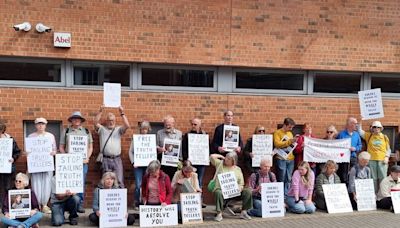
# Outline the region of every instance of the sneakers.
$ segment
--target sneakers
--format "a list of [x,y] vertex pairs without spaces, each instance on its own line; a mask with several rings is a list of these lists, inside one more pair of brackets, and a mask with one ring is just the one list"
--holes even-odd
[[77,218],[70,218],[69,224],[72,226],[78,225],[78,221]]
[[221,222],[223,220],[222,213],[218,213],[215,217],[214,220],[218,222]]
[[243,210],[241,213],[240,218],[242,219],[249,220],[253,219],[248,215],[247,211]]
[[42,207],[42,212],[46,214],[51,214],[52,212],[50,208],[46,205]]
[[234,216],[236,216],[236,214],[228,205],[225,209],[228,214]]

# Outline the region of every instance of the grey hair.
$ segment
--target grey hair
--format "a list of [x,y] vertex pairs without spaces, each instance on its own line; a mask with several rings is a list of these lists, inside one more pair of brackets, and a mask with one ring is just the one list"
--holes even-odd
[[154,160],[150,162],[146,170],[146,173],[149,174],[153,173],[157,170],[161,168],[161,164],[158,160]]
[[113,118],[114,120],[115,118],[115,114],[114,114],[110,112],[108,113],[107,114],[107,119]]
[[230,152],[226,154],[225,158],[227,158],[232,159],[234,164],[232,165],[237,165],[238,156],[237,155],[235,152]]
[[166,122],[168,120],[172,120],[170,121],[175,122],[175,120],[173,116],[172,115],[168,115],[163,118],[163,122]]
[[272,159],[269,157],[265,157],[261,159],[260,164],[260,165],[264,163],[268,165],[272,166]]
[[114,180],[113,187],[114,187],[118,188],[119,186],[118,179],[115,173],[110,171],[106,172],[105,172],[102,177],[100,182],[103,187],[104,185],[105,179],[109,177],[113,179]]
[[359,159],[370,160],[371,156],[367,151],[362,151],[364,152],[359,153],[358,158]]
[[29,185],[29,178],[26,174],[19,172],[21,173],[16,174],[15,180],[16,178],[16,180],[18,179],[22,179],[22,182],[25,188],[26,187]]
[[338,167],[338,166],[336,162],[332,160],[328,160],[324,165],[321,171],[322,173],[326,173],[328,167],[334,166],[337,171]]
[[151,131],[151,126],[149,121],[144,120],[144,121],[141,122],[139,127],[140,129],[147,128],[148,128],[149,131]]

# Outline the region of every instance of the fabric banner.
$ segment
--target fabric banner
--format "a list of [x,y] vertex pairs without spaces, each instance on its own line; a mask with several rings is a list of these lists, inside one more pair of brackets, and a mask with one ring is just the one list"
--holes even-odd
[[349,163],[350,161],[350,152],[349,148],[351,147],[351,138],[335,140],[327,140],[304,137],[304,161],[320,163],[324,163],[328,160],[332,160],[338,163],[344,163],[342,162]]

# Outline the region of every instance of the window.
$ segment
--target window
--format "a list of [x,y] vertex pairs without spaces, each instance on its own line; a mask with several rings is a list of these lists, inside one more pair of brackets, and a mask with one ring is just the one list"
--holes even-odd
[[91,63],[86,64],[84,63],[77,63],[73,65],[74,85],[89,85],[102,86],[104,82],[119,83],[123,86],[130,86],[130,67],[127,63],[126,65],[120,64]]
[[380,88],[381,88],[381,92],[386,93],[400,93],[400,75],[396,75],[392,74],[394,75],[371,75],[371,89]]
[[303,90],[304,86],[304,73],[279,72],[274,72],[252,71],[237,71],[236,74],[236,88],[241,89],[253,89],[276,90]]
[[[56,121],[48,120],[48,125],[47,123],[46,131],[51,133],[55,136],[56,144],[57,142],[57,147],[58,149],[60,137],[62,129],[62,121]],[[25,120],[23,121],[24,127],[24,137],[26,137],[30,134],[36,131],[35,125],[33,120]]]
[[396,152],[395,151],[395,145],[397,138],[398,127],[396,126],[384,126],[384,131],[383,129],[382,133],[388,136],[390,143],[390,145],[392,153]]
[[314,92],[329,93],[356,93],[360,91],[361,81],[361,73],[347,73],[325,72],[326,73],[317,72],[314,76]]
[[0,80],[26,81],[47,82],[61,82],[61,69],[62,63],[45,63],[24,61],[18,60],[12,61],[8,61],[0,60]]

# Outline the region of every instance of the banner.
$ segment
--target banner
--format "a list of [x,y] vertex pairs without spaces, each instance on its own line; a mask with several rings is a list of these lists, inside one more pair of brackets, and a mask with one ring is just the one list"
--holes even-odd
[[9,190],[8,192],[8,196],[9,210],[10,218],[14,219],[17,218],[26,218],[30,217],[31,205],[31,190],[29,189],[21,189],[19,190]]
[[260,165],[260,161],[264,158],[268,158],[272,161],[273,140],[273,136],[270,134],[257,134],[252,136],[252,151],[253,155],[252,162],[252,167],[259,167]]
[[68,152],[70,153],[79,154],[83,160],[87,159],[88,141],[88,136],[84,135],[77,135],[69,134],[69,139]]
[[400,212],[400,191],[391,191],[391,197],[393,208],[395,214],[399,214]]
[[173,226],[178,225],[178,212],[176,203],[171,205],[163,206],[154,206],[140,205],[139,208],[140,217],[139,219],[140,223],[140,227],[146,227],[169,226]]
[[56,189],[56,194],[64,194],[68,190],[73,193],[83,193],[83,165],[81,155],[77,154],[56,154],[56,169],[55,173]]
[[165,151],[162,155],[162,159],[161,164],[167,166],[177,167],[178,161],[179,163],[179,158],[181,142],[180,140],[165,138],[164,141],[164,145]]
[[154,160],[157,160],[156,139],[156,135],[154,134],[141,134],[137,135],[133,135],[134,157],[133,155],[134,164],[135,166],[142,167],[147,167],[150,162]]
[[127,189],[99,189],[99,212],[100,210],[99,224],[100,228],[105,227],[127,227],[127,216],[126,218],[127,212]]
[[374,89],[362,91],[358,91],[360,108],[361,115],[363,120],[382,118],[384,117],[384,112],[382,103],[381,90],[380,88],[376,88],[378,89]]
[[351,147],[351,140],[350,138],[334,140],[329,140],[317,139],[308,137],[304,137],[304,161],[320,163],[324,163],[328,160],[332,160],[338,163],[344,163],[342,162],[349,163],[350,161],[350,152],[349,148]]
[[202,204],[201,193],[181,193],[180,195],[181,209],[182,222],[183,224],[187,224],[202,223],[203,221],[202,208]]
[[375,210],[377,209],[376,202],[376,197],[374,187],[373,179],[355,179],[355,184],[357,203],[357,210],[360,211],[366,211]]
[[103,94],[103,103],[105,107],[114,107],[112,108],[120,107],[121,105],[121,84],[119,83],[104,83],[103,86],[104,89]]
[[242,195],[241,194],[237,181],[237,179],[234,172],[227,172],[219,174],[218,173],[218,178],[223,196],[224,199],[227,199],[235,197]]
[[285,212],[284,203],[284,197],[283,182],[272,182],[270,183],[262,183],[261,186],[261,190],[262,212],[262,217],[264,218],[277,217],[283,217]]
[[340,213],[353,212],[353,211],[349,196],[346,186],[346,184],[342,183],[344,184],[326,184],[322,185],[325,199],[328,211],[328,213]]
[[13,158],[12,157],[13,139],[11,138],[0,138],[0,173],[11,173],[12,167],[12,163],[9,161]]
[[54,171],[54,160],[51,154],[53,149],[52,145],[52,141],[50,137],[29,137],[25,139],[25,149],[28,154],[27,161],[28,173],[36,173],[41,172]]
[[188,159],[191,161],[192,165],[203,165],[208,166],[210,162],[209,157],[210,156],[209,151],[209,135],[207,134],[188,134]]
[[239,126],[225,125],[224,124],[223,133],[223,145],[222,145],[225,149],[225,151],[230,152],[234,151],[239,145]]

